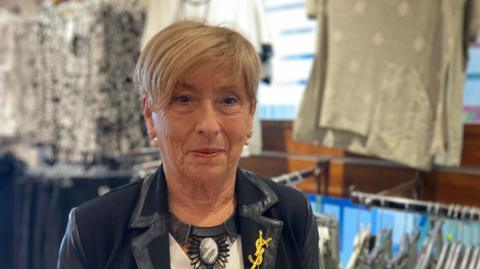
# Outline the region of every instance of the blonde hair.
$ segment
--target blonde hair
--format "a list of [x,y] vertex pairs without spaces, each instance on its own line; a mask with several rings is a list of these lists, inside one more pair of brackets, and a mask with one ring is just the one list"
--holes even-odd
[[164,109],[169,103],[176,85],[187,74],[195,68],[208,64],[214,64],[223,69],[228,69],[234,76],[242,76],[252,109],[256,104],[256,94],[259,78],[260,64],[257,53],[251,43],[239,33],[224,27],[207,25],[203,23],[190,21],[183,21],[172,24],[158,33],[147,43],[138,60],[135,71],[134,80],[142,96],[147,96],[153,100],[154,109]]

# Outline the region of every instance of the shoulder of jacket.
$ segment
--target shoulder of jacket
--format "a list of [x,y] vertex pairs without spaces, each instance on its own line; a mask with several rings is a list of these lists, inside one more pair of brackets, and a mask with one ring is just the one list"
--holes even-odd
[[272,192],[278,197],[278,202],[273,207],[274,210],[287,211],[291,213],[296,212],[301,214],[305,214],[308,206],[306,195],[301,191],[292,187],[280,184],[267,177],[261,176],[247,170],[242,169],[242,171],[246,176],[250,182],[266,193]]
[[98,210],[103,211],[109,208],[114,207],[124,207],[129,205],[133,206],[140,192],[141,186],[144,179],[140,179],[130,183],[111,190],[105,194],[92,199],[81,204],[77,208],[77,214],[81,214],[84,212],[89,211],[93,213],[97,212]]

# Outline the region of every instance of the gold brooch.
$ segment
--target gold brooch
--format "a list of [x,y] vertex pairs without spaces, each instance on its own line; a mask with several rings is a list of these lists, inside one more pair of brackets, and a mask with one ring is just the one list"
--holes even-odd
[[259,268],[263,261],[263,255],[269,243],[272,239],[271,237],[266,239],[263,238],[263,234],[261,230],[259,230],[259,237],[256,241],[255,243],[256,249],[254,256],[255,256],[255,261],[252,257],[252,255],[249,255],[248,258],[250,262],[251,263],[252,263],[251,269],[254,269]]

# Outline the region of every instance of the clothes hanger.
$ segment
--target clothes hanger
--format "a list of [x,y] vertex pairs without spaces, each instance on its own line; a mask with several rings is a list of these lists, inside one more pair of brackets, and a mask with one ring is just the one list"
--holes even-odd
[[[366,243],[366,241],[368,241],[370,237],[369,229],[364,227],[360,220],[360,210],[357,210],[356,214],[357,224],[357,230],[356,235],[354,239],[354,249],[346,267],[344,268],[349,269],[354,269],[358,264],[362,249],[363,249]],[[363,199],[363,197],[359,197],[359,199]]]
[[463,250],[463,244],[460,242],[459,237],[460,223],[458,222],[459,216],[459,212],[460,206],[456,205],[454,209],[454,213],[453,217],[457,220],[455,224],[456,227],[454,236],[455,240],[453,251],[450,251],[450,260],[447,268],[458,268],[458,263],[459,257],[461,253]]
[[420,236],[420,232],[417,226],[418,220],[418,214],[414,213],[413,212],[412,221],[412,241],[418,242],[419,236]]
[[[452,266],[454,262],[454,258],[456,251],[458,247],[458,243],[456,240],[456,230],[455,232],[456,227],[454,227],[453,220],[450,220],[448,228],[449,228],[449,232],[447,236],[447,238],[450,242],[450,247],[447,258],[447,262],[445,266],[445,268],[453,268],[450,266]],[[456,205],[453,205],[453,208],[451,213],[449,217],[453,219],[455,215],[455,211]]]
[[431,261],[433,257],[434,247],[435,242],[438,240],[438,234],[440,233],[442,225],[442,221],[437,219],[434,223],[433,227],[429,232],[429,239],[424,250],[421,251],[425,251],[424,252],[420,259],[419,259],[415,268],[418,269],[425,269],[429,268],[430,264]]
[[[460,269],[468,269],[468,265],[472,256],[473,249],[472,240],[473,242],[472,237],[469,236],[465,237],[466,231],[467,230],[471,231],[471,225],[468,223],[462,222],[462,226],[463,226],[461,233],[462,233],[462,240],[466,245],[464,254],[462,258],[460,259],[461,261]],[[462,211],[463,211],[461,216],[462,220],[466,220],[467,210],[468,212],[468,207],[464,206]]]
[[452,204],[448,206],[447,218],[449,218],[447,225],[447,232],[445,244],[448,245],[448,250],[446,254],[445,263],[442,268],[449,268],[450,264],[452,263],[453,253],[455,252],[456,244],[453,240],[453,235],[452,222],[454,205]]
[[[446,231],[447,229],[447,234],[445,237],[444,243],[441,250],[438,262],[436,266],[436,269],[446,268],[444,267],[447,265],[450,251],[451,251],[452,245],[450,242],[451,240],[451,230],[450,232],[451,224],[451,220],[446,220],[448,221]],[[446,217],[448,218],[452,217],[453,205],[449,205]]]
[[474,216],[475,210],[472,206],[470,209],[469,216],[470,225],[472,230],[472,235],[471,233],[472,239],[472,249],[471,258],[469,262],[468,263],[467,269],[475,269],[476,262],[479,255],[478,250],[478,239],[477,230],[478,228],[476,223],[474,223]]
[[[388,238],[388,230],[384,229],[383,224],[383,219],[384,213],[383,209],[379,209],[380,215],[379,231],[375,240],[375,244],[374,247],[367,257],[367,260],[368,264],[373,265],[377,263],[383,262],[378,259],[378,256],[382,254],[385,250],[386,245]],[[381,202],[383,208],[384,205],[384,200],[382,198]]]
[[395,268],[399,266],[402,262],[403,260],[408,258],[410,244],[410,240],[409,235],[405,233],[402,237],[400,243],[400,248],[399,252],[396,256],[391,258],[387,263],[387,268]]
[[[474,230],[476,233],[475,240],[476,252],[476,259],[471,267],[473,269],[475,269],[479,267],[480,265],[480,223],[476,222],[474,224]],[[475,221],[475,214],[479,215],[478,214],[478,210],[477,209],[473,209],[472,220]]]
[[[401,266],[402,262],[404,262],[406,258],[407,259],[410,252],[410,250],[409,252],[411,246],[410,242],[411,239],[407,231],[407,225],[408,213],[405,213],[403,227],[403,235],[400,242],[400,248],[399,252],[395,257],[391,257],[388,261],[386,267],[390,269],[391,268],[395,268]],[[408,212],[409,203],[405,203],[405,211]]]
[[408,250],[407,267],[405,268],[414,268],[417,260],[418,254],[418,244],[420,236],[420,232],[417,226],[418,220],[418,215],[415,213],[413,213],[412,218],[412,226],[411,230],[409,246]]
[[[424,214],[427,216],[427,221],[423,226],[420,233],[421,233],[421,242],[419,242],[420,251],[419,256],[419,260],[424,259],[425,253],[427,249],[429,241],[430,241],[430,232],[433,228],[432,224],[432,220],[430,218],[430,209],[432,206],[432,202],[426,202],[426,206]],[[416,268],[420,268],[420,262],[418,262]]]
[[472,208],[471,217],[474,227],[474,236],[475,240],[474,243],[475,247],[475,251],[473,257],[475,258],[471,261],[470,268],[472,269],[476,269],[480,268],[480,225],[475,218],[475,214],[476,215],[478,216],[479,212],[477,208]]

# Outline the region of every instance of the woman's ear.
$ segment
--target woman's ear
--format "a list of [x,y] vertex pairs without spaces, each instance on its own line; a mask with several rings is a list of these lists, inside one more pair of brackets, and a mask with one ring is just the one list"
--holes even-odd
[[156,131],[154,121],[152,114],[154,112],[153,109],[152,99],[149,96],[145,95],[142,97],[142,101],[143,113],[145,122],[147,129],[148,135],[150,139],[155,139],[156,137]]

